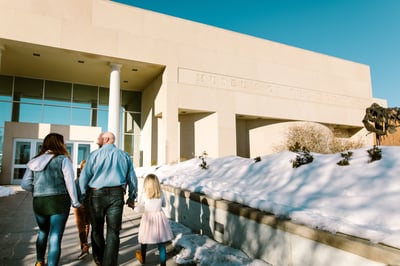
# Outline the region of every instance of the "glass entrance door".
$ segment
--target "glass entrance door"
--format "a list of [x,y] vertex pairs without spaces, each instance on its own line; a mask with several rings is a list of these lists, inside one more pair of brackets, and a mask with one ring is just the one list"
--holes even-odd
[[73,162],[73,166],[75,170],[75,178],[77,175],[79,166],[82,161],[87,159],[90,153],[90,150],[91,146],[89,143],[75,142],[70,142],[66,144],[67,148],[67,149],[71,156]]
[[13,163],[12,172],[12,184],[20,184],[26,168],[26,163],[34,156],[36,152],[34,148],[36,144],[34,140],[20,139],[21,140],[16,140],[14,141],[13,152],[13,160],[12,165]]
[[[15,139],[13,145],[13,151],[12,174],[12,179],[11,183],[18,185],[20,184],[26,168],[26,163],[31,159],[39,152],[42,140],[34,139]],[[70,154],[75,172],[75,177],[76,177],[80,162],[88,157],[90,153],[91,149],[90,143],[86,142],[67,142],[66,145],[67,149]]]

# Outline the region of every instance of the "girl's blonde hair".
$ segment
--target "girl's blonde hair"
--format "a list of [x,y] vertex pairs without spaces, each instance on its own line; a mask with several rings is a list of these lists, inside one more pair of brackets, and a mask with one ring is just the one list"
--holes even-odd
[[144,181],[144,189],[148,198],[150,199],[155,198],[160,198],[161,196],[161,189],[159,181],[156,175],[152,174],[148,174],[150,175],[147,175]]

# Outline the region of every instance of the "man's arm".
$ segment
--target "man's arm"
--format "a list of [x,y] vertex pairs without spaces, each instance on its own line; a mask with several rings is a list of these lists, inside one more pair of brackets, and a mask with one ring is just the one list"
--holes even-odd
[[127,177],[126,177],[128,189],[128,196],[127,203],[129,207],[134,208],[134,203],[137,196],[137,186],[138,182],[137,181],[137,177],[131,160],[128,154],[127,153],[128,166]]

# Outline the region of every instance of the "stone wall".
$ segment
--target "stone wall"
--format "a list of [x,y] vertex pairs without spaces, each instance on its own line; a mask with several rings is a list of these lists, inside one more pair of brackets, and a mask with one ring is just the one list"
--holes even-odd
[[247,207],[240,204],[223,200],[216,200],[198,193],[194,193],[169,186],[163,185],[163,189],[167,200],[166,214],[171,219],[191,228],[193,232],[206,235],[219,242],[241,250],[251,257],[260,259],[277,266],[322,266],[334,266],[355,266],[400,265],[400,250],[395,248],[380,244],[374,244],[367,240],[339,233],[334,234],[295,223],[291,220],[281,219],[271,214]]

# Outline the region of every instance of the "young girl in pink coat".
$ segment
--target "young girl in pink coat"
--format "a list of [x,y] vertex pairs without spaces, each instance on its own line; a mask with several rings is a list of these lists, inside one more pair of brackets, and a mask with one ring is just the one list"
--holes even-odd
[[143,193],[139,196],[138,205],[135,209],[138,212],[143,212],[139,228],[138,236],[138,240],[141,245],[141,250],[136,251],[136,257],[140,263],[145,264],[147,245],[150,244],[157,244],[160,256],[160,266],[166,266],[166,250],[165,243],[173,239],[173,234],[167,218],[162,209],[166,204],[164,196],[161,189],[159,181],[156,175],[150,174],[145,177],[143,188],[144,188]]

